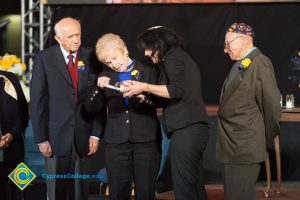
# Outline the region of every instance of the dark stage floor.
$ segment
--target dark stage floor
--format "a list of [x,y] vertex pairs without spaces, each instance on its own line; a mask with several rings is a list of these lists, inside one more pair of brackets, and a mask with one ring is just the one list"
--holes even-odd
[[[273,189],[271,192],[269,198],[265,198],[264,195],[264,187],[260,186],[257,189],[257,200],[268,200],[266,199],[273,200],[300,200],[300,186],[299,182],[298,184],[292,183],[294,184],[289,184],[289,186],[285,184],[282,187],[281,192],[280,194],[276,194],[276,193]],[[208,194],[209,200],[223,200],[223,190],[222,185],[206,185],[207,190]],[[172,191],[169,191],[169,192],[158,194],[156,199],[159,200],[175,200],[174,195]]]
[[[257,200],[300,200],[300,182],[283,182],[281,188],[281,192],[282,193],[278,194],[275,192],[275,183],[272,183],[271,193],[270,194],[269,198],[264,197],[264,195],[265,183],[261,182],[258,184],[257,191]],[[223,189],[221,184],[207,184],[206,187],[208,194],[209,200],[223,200]],[[169,192],[160,193],[157,195],[156,200],[175,200],[174,196],[173,191],[167,191]],[[91,195],[89,199],[90,200],[99,200],[99,197],[96,195]],[[102,200],[109,200],[109,198],[102,198]]]

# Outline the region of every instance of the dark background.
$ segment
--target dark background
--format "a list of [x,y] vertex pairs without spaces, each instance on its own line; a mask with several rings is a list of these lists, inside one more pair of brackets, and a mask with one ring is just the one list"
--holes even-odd
[[[208,104],[218,103],[220,92],[223,82],[231,67],[232,63],[223,51],[225,31],[233,22],[245,22],[253,26],[255,33],[254,43],[262,52],[272,60],[274,67],[279,87],[283,95],[290,93],[295,94],[296,102],[300,100],[300,89],[298,85],[300,81],[300,55],[296,54],[300,51],[300,3],[284,3],[236,4],[185,4],[121,5],[103,5],[77,6],[73,5],[65,6],[53,6],[54,10],[53,23],[63,17],[71,16],[80,20],[82,24],[82,45],[93,47],[99,37],[103,34],[110,32],[120,35],[127,43],[131,57],[144,61],[149,60],[143,56],[144,52],[136,48],[136,39],[139,34],[150,27],[158,25],[166,26],[178,32],[184,39],[186,43],[186,49],[199,66],[201,70],[204,100]],[[291,181],[300,180],[300,161],[298,157],[300,150],[300,143],[299,124],[282,122],[281,130],[282,179]],[[220,165],[216,162],[215,153],[216,131],[216,117],[210,117],[211,127],[211,136],[204,156],[205,178],[207,182],[221,182]],[[167,165],[162,178],[159,183],[163,189],[170,187],[170,170]],[[103,166],[101,155],[102,147],[100,152],[90,160],[90,166]],[[274,151],[271,151],[272,180],[276,178],[275,168]],[[265,180],[266,175],[262,167],[260,179]],[[52,39],[48,45],[56,44]]]
[[0,7],[0,15],[13,14],[20,14],[21,12],[21,0],[11,0],[8,2],[6,2],[5,6],[2,1],[2,3]]
[[[201,69],[204,99],[206,103],[218,103],[219,99],[220,89],[225,78],[232,64],[228,57],[223,51],[224,38],[226,29],[234,22],[245,22],[254,27],[255,33],[254,43],[262,52],[272,60],[276,74],[278,85],[283,95],[290,93],[295,94],[296,104],[300,99],[300,89],[298,85],[300,82],[300,58],[297,54],[300,49],[300,3],[263,3],[255,4],[251,3],[239,4],[233,3],[231,4],[159,4],[145,5],[141,4],[131,5],[84,5],[53,6],[54,10],[53,23],[65,16],[71,16],[79,19],[82,24],[82,45],[93,47],[99,37],[103,34],[110,32],[118,34],[124,39],[128,46],[131,57],[144,61],[147,60],[143,55],[142,51],[137,49],[136,44],[136,39],[139,34],[151,26],[162,25],[171,28],[181,35],[186,43],[186,49]],[[296,57],[296,62],[291,61],[291,57]],[[50,45],[56,43],[51,40]]]
[[[203,95],[206,103],[218,103],[221,86],[232,64],[227,55],[223,53],[223,47],[225,32],[229,25],[234,22],[246,22],[255,28],[255,45],[272,60],[281,94],[293,93],[296,97],[296,104],[300,107],[300,89],[298,85],[300,81],[300,55],[296,54],[300,51],[300,3],[233,3],[231,4],[186,4],[108,5],[75,5],[51,6],[54,10],[53,23],[65,16],[77,17],[82,23],[82,38],[83,46],[94,47],[97,40],[104,33],[111,32],[121,35],[127,44],[132,57],[143,61],[147,61],[142,52],[137,49],[135,43],[137,35],[149,27],[157,25],[163,25],[175,30],[184,38],[188,52],[198,64],[201,69],[203,89]],[[300,128],[299,123],[281,122],[281,138],[282,181],[300,181],[300,175]],[[221,182],[220,164],[216,162],[215,154],[216,132],[217,117],[210,117],[211,133],[204,157],[205,183]],[[43,179],[35,179],[35,187],[31,186],[26,189],[29,199],[45,199],[46,189]],[[104,149],[102,145],[96,155],[89,158],[88,163],[89,173],[96,174],[98,170],[105,166],[104,159]],[[162,177],[158,180],[158,191],[160,192],[172,189],[171,183],[169,162],[167,161]],[[0,6],[0,15],[11,14],[20,14],[20,0],[10,0],[8,5]],[[29,146],[36,148],[37,159],[29,153],[27,147],[26,154],[30,159],[24,163],[40,161],[40,165],[38,169],[29,166],[35,173],[44,171],[44,160],[32,140]],[[274,150],[270,151],[271,158],[272,180],[276,180],[276,172]],[[260,176],[260,180],[266,180],[265,170],[263,165]],[[48,43],[49,46],[56,44],[51,38]],[[98,186],[92,184],[93,190],[97,190]],[[28,142],[28,131],[25,136]]]

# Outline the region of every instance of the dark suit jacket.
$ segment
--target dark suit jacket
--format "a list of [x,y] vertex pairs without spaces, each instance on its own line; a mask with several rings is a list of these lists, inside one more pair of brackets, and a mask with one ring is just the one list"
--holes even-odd
[[247,56],[252,62],[248,68],[240,72],[231,82],[225,92],[223,87],[218,113],[219,119],[218,125],[217,150],[217,160],[223,163],[240,164],[245,164],[258,163],[265,160],[267,155],[267,144],[272,144],[273,139],[279,132],[279,122],[281,113],[280,100],[280,94],[277,85],[271,61],[257,49]]
[[78,60],[83,61],[85,66],[78,70],[78,92],[79,98],[76,102],[76,95],[72,80],[62,53],[59,46],[55,46],[44,50],[36,54],[34,62],[31,84],[31,114],[34,136],[36,143],[41,143],[46,141],[50,142],[54,155],[59,157],[67,155],[70,152],[75,139],[76,148],[80,156],[86,156],[88,152],[88,140],[91,135],[99,137],[104,128],[99,114],[96,118],[91,119],[87,117],[83,110],[83,102],[96,84],[97,75],[93,70],[91,60],[94,55],[90,49],[82,48],[78,49]]
[[164,109],[162,122],[166,133],[171,133],[176,130],[184,128],[196,123],[207,123],[208,121],[207,115],[204,102],[202,98],[201,89],[201,81],[200,70],[196,63],[192,59],[187,53],[179,48],[173,48],[167,52],[163,61],[163,69],[165,74],[166,80],[167,89],[169,93],[171,98],[169,102]]
[[16,100],[4,91],[4,83],[0,78],[0,121],[1,131],[3,135],[9,132],[13,135],[13,140],[9,147],[4,149],[4,162],[13,162],[16,164],[23,160],[24,152],[24,147],[23,134],[28,124],[28,117],[29,113],[28,109],[28,105],[21,87],[19,80],[16,75],[10,72],[0,70],[0,74],[3,75],[9,79],[13,85],[15,89],[17,94],[18,100]]
[[[110,143],[123,143],[129,140],[132,142],[147,142],[161,139],[160,126],[157,116],[155,107],[144,103],[140,103],[137,98],[129,98],[129,106],[125,106],[122,94],[116,91],[111,89],[105,88],[104,93],[108,109],[107,122],[105,130],[104,137],[105,142]],[[139,81],[144,82],[152,83],[156,83],[157,77],[154,71],[149,67],[143,66],[141,63],[137,62],[136,63],[133,70],[137,69],[140,73],[140,77]],[[111,78],[110,84],[113,85],[117,82],[119,82],[119,78],[118,73],[112,70],[109,70],[104,73],[100,75],[106,76]]]

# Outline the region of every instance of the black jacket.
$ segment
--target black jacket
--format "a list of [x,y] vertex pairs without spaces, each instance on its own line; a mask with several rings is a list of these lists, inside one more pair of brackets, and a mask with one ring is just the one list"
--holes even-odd
[[4,81],[0,77],[0,121],[1,131],[3,135],[7,133],[11,133],[13,137],[13,141],[11,142],[10,146],[4,149],[4,157],[5,169],[3,169],[5,174],[11,171],[17,164],[23,160],[24,154],[24,145],[23,134],[25,130],[28,125],[28,120],[29,116],[28,105],[23,92],[19,81],[16,75],[10,72],[0,70],[0,74],[3,75],[9,79],[13,85],[15,89],[17,94],[18,100],[16,100],[4,91]]
[[[129,99],[129,105],[125,106],[122,94],[115,90],[107,88],[100,91],[99,88],[94,90],[94,92],[86,103],[89,108],[89,111],[97,111],[100,104],[93,102],[99,102],[99,98],[101,98],[101,92],[103,92],[106,103],[107,111],[107,120],[103,137],[105,142],[110,143],[123,143],[127,141],[136,142],[147,142],[161,139],[160,125],[157,116],[155,105],[150,105],[144,102],[140,102],[138,98],[133,97]],[[151,83],[155,84],[157,80],[157,75],[153,69],[147,66],[143,66],[140,62],[136,62],[133,70],[138,70],[139,74],[138,81]],[[111,78],[110,84],[115,85],[119,80],[118,72],[108,69],[106,71],[100,74],[100,76],[105,76]],[[137,80],[136,78],[132,76],[132,80]],[[145,94],[150,99],[152,97]],[[98,96],[95,91],[97,91]]]
[[162,69],[164,73],[166,79],[163,84],[167,84],[167,89],[170,95],[170,99],[169,103],[165,107],[163,113],[162,123],[166,133],[171,133],[176,130],[181,129],[196,123],[207,123],[208,121],[207,115],[204,102],[202,98],[201,87],[201,81],[200,70],[196,63],[192,59],[187,53],[179,48],[171,48],[166,54],[163,60],[163,65]]
[[0,74],[3,75],[9,79],[12,83],[15,89],[16,89],[18,100],[16,100],[5,92],[4,89],[4,83],[3,79],[0,79],[0,121],[2,135],[8,132],[12,134],[14,138],[14,139],[19,137],[21,133],[25,130],[28,124],[29,113],[28,108],[27,102],[24,95],[19,81],[16,75],[10,72],[0,70]]

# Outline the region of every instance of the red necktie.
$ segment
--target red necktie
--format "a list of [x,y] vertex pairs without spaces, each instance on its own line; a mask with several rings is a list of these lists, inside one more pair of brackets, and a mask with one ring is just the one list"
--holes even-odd
[[74,64],[73,59],[74,56],[71,54],[69,54],[68,57],[69,61],[68,62],[68,66],[69,72],[73,81],[73,83],[76,93],[76,100],[78,96],[77,88],[78,86],[78,75],[77,66]]

